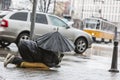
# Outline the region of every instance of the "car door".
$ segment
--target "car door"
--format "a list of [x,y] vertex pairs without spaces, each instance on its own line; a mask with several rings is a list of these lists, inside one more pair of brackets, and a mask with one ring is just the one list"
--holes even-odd
[[52,31],[54,32],[58,30],[58,32],[59,32],[64,36],[71,40],[73,40],[73,35],[75,34],[73,34],[71,29],[64,21],[57,17],[56,16],[48,15],[49,18],[52,25]]
[[51,28],[49,24],[48,25],[48,21],[46,15],[47,14],[37,13],[36,16],[36,21],[34,30],[36,31],[34,31],[35,37],[41,36],[47,33],[49,33]]
[[25,30],[29,30],[29,26],[27,21],[28,13],[29,12],[16,12],[14,13],[10,16],[8,20],[9,22],[9,27],[6,29],[11,33],[7,33],[9,34],[12,33],[10,34],[17,36],[15,35],[19,35],[17,34]]

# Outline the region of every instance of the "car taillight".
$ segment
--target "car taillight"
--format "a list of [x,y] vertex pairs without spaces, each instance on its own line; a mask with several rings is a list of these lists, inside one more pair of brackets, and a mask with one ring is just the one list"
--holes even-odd
[[1,22],[1,27],[8,27],[8,21],[3,19]]

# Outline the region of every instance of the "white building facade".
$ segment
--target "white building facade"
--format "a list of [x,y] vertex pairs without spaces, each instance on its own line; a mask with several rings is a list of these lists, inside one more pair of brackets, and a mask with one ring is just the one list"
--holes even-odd
[[92,16],[97,17],[101,17],[110,21],[115,22],[120,22],[120,0],[73,0],[72,3],[74,10],[74,16],[72,17],[76,16],[80,18],[81,19],[83,19],[89,17],[94,17]]
[[[67,1],[71,2],[70,11],[70,15],[71,15],[75,18],[83,19],[85,18],[94,16],[95,17],[101,17],[110,21],[115,22],[120,22],[120,0],[55,0],[58,1],[63,1],[63,2]],[[32,8],[32,4],[28,1],[30,0],[12,0],[11,8],[21,8],[21,7],[23,8],[30,9]],[[55,6],[52,6],[52,10],[53,8]],[[54,0],[53,0],[53,4],[54,2]]]

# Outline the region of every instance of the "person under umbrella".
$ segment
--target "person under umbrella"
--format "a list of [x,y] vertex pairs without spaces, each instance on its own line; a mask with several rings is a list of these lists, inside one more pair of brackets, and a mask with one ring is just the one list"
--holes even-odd
[[74,46],[73,43],[63,36],[57,31],[57,32],[52,33],[48,33],[38,38],[34,41],[21,41],[19,45],[18,46],[19,51],[22,58],[14,56],[15,55],[8,54],[6,58],[5,59],[4,64],[5,68],[9,62],[10,63],[17,64],[17,66],[22,67],[36,67],[47,68],[47,69],[51,67],[58,67],[57,65],[60,63],[63,57],[64,56],[62,52],[66,52],[74,50]]

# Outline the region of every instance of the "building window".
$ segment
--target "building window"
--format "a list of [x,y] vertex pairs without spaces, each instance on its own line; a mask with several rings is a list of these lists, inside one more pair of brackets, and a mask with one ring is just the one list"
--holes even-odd
[[7,9],[5,10],[9,9],[9,8],[11,4],[11,0],[2,0],[2,9]]

